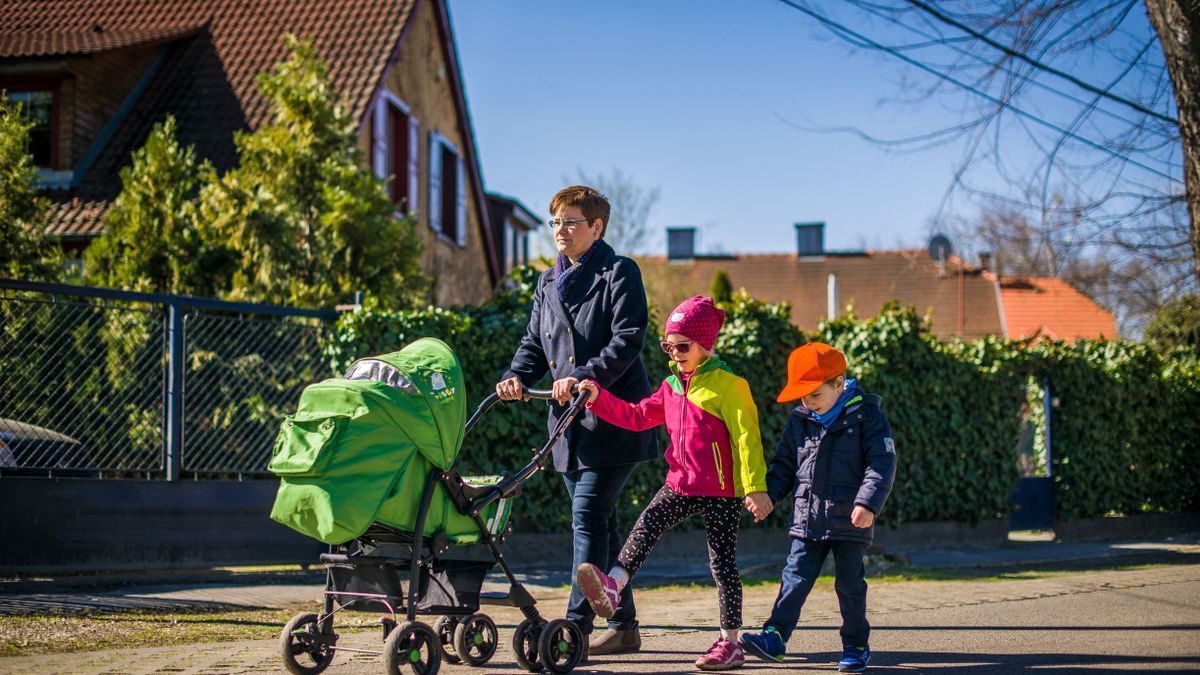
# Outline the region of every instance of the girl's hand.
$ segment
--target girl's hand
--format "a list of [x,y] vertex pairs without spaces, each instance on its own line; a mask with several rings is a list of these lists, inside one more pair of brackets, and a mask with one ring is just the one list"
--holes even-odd
[[770,513],[773,507],[772,503],[766,492],[753,492],[746,495],[744,499],[744,505],[753,515],[756,523],[765,519]]
[[868,509],[860,505],[855,505],[852,512],[851,517],[852,524],[856,527],[864,529],[870,527],[873,523],[876,515]]
[[588,405],[594,402],[598,396],[599,386],[594,380],[586,379],[578,383],[577,387],[579,391],[584,391],[588,392],[589,396],[587,400]]

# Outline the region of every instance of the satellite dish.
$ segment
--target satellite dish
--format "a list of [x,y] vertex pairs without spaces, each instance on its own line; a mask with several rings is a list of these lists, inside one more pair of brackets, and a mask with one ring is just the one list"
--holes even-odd
[[930,238],[928,245],[928,253],[933,260],[940,263],[944,263],[952,252],[952,247],[949,238],[941,234],[937,234]]

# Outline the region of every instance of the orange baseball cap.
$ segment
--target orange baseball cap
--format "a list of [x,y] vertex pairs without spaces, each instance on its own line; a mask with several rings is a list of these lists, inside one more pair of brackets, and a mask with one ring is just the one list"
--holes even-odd
[[787,384],[776,399],[781,403],[790,402],[812,393],[822,384],[846,372],[846,361],[844,355],[832,346],[817,342],[811,342],[794,349],[788,359]]

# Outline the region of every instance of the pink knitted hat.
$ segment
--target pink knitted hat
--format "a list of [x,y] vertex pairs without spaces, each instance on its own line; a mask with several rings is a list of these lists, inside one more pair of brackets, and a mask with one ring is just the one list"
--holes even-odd
[[725,319],[724,311],[715,306],[712,298],[696,295],[680,303],[668,317],[664,334],[676,333],[690,338],[708,350],[712,349]]

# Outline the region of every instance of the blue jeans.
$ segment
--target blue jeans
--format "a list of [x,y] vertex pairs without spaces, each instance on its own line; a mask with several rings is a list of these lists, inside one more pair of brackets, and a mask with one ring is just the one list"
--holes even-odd
[[[566,618],[578,624],[585,635],[593,632],[594,611],[578,587],[574,571],[583,563],[588,562],[596,565],[606,573],[616,564],[623,540],[618,530],[616,514],[616,503],[623,487],[636,465],[635,464],[593,468],[561,474],[572,501],[573,551],[572,586],[568,602]],[[610,627],[623,629],[631,627],[635,620],[635,609],[631,584],[623,590],[620,602],[609,622]]]
[[863,558],[867,545],[860,542],[793,538],[792,545],[782,576],[782,583],[770,617],[765,625],[774,627],[786,643],[796,627],[802,608],[829,553],[833,552],[835,564],[835,587],[843,623],[840,630],[843,645],[868,646],[870,627],[866,617],[867,586]]

